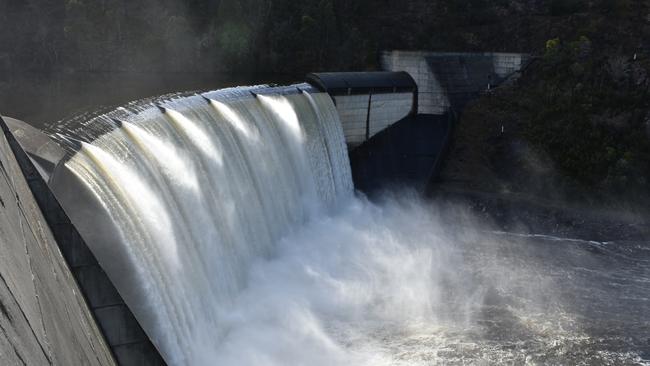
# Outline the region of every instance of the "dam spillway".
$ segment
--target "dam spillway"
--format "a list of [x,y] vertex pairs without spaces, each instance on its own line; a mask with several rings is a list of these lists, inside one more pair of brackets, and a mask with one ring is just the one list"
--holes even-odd
[[[258,230],[266,235],[268,249],[253,253],[244,248],[244,260],[223,257],[222,271],[240,274],[212,284],[233,295],[245,280],[248,260],[257,260],[272,252],[273,243],[308,220],[338,206],[353,194],[347,150],[351,140],[342,127],[349,126],[350,120],[341,121],[339,117],[351,115],[351,105],[345,103],[333,108],[340,100],[317,86],[298,84],[287,87],[240,87],[198,94],[178,93],[133,102],[121,107],[79,115],[39,130],[22,121],[3,117],[3,128],[44,217],[117,364],[122,365],[164,365],[160,341],[152,345],[151,325],[169,327],[158,331],[165,335],[176,326],[157,319],[159,307],[147,305],[147,293],[137,284],[151,280],[142,277],[142,266],[135,262],[126,240],[153,240],[161,248],[173,248],[178,238],[170,236],[170,223],[181,225],[182,239],[186,240],[224,228],[195,229],[204,222],[193,221],[195,212],[199,215],[207,213],[201,192],[206,186],[211,198],[217,190],[230,213],[241,217],[242,205],[232,205],[234,194],[226,183],[242,179],[255,186],[240,196],[254,205],[252,221],[238,227],[237,234],[248,239],[245,232]],[[355,88],[355,93],[374,93],[378,102],[366,105],[372,116],[365,125],[375,131],[396,122],[382,112],[395,109],[391,115],[417,110],[413,94],[404,102],[400,96],[394,105],[383,102],[394,97],[395,87],[403,93],[414,85],[404,73],[350,73],[359,80],[345,83]],[[235,156],[227,158],[241,168],[240,174],[215,170],[213,163],[224,167],[224,152]],[[129,237],[123,234],[136,232],[149,224],[148,236]],[[173,359],[166,353],[164,358],[174,364],[187,360],[177,351]],[[269,214],[268,202],[281,202],[280,211]],[[168,188],[179,184],[192,190],[191,195]],[[287,175],[280,169],[267,169],[279,163],[294,170]],[[284,194],[281,187],[295,194],[298,200]],[[395,79],[407,84],[405,90],[395,84]],[[265,216],[275,220],[269,224],[259,218]],[[158,278],[169,283],[165,271]],[[215,133],[211,124],[224,127]],[[127,202],[123,205],[113,205],[106,202]],[[170,178],[170,171],[183,173]],[[224,141],[229,150],[220,151]],[[252,174],[258,168],[263,176]]]
[[293,227],[352,193],[352,183],[344,138],[334,105],[328,95],[295,89],[282,93],[265,93],[264,88],[240,88],[145,103],[97,116],[87,121],[81,133],[67,125],[58,125],[51,134],[70,154],[52,173],[49,185],[143,327],[169,364],[196,364],[197,347],[210,348],[215,336],[205,329],[219,329],[220,308],[228,303],[243,285],[245,272],[253,259],[270,255],[273,244]]

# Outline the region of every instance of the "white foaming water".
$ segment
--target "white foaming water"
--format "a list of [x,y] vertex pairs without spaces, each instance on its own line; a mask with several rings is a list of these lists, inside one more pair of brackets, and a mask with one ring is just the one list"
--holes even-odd
[[204,364],[227,365],[358,365],[431,364],[432,359],[417,359],[430,350],[425,347],[410,355],[407,347],[397,350],[390,349],[392,342],[414,343],[418,335],[437,330],[439,308],[444,294],[442,287],[459,280],[452,269],[461,257],[447,246],[430,213],[418,204],[402,205],[393,203],[382,206],[374,205],[355,197],[334,214],[318,216],[295,233],[281,240],[276,255],[271,259],[261,259],[252,266],[250,284],[237,298],[221,320],[224,336],[218,347],[205,353]]
[[[246,283],[251,261],[273,255],[276,241],[315,215],[333,208],[337,202],[353,195],[345,142],[331,99],[325,94],[305,94],[253,96],[247,92],[234,90],[229,98],[218,99],[224,94],[188,97],[165,102],[161,112],[154,106],[126,117],[116,129],[88,143],[66,163],[66,167],[86,184],[120,231],[121,243],[114,243],[129,262],[126,266],[136,273],[136,283],[125,283],[118,273],[108,272],[169,364],[197,365],[207,351],[216,348],[225,331],[222,323],[223,313]],[[98,258],[104,264],[112,258]]]
[[[620,263],[615,257],[604,259],[575,240],[562,241],[564,246],[548,245],[547,239],[533,235],[504,241],[501,233],[491,234],[469,214],[457,208],[429,207],[413,195],[388,198],[378,205],[357,197],[341,205],[335,213],[316,216],[298,230],[280,240],[273,258],[261,258],[251,265],[249,284],[222,313],[219,346],[203,350],[199,365],[413,365],[509,365],[586,364],[650,365],[644,352],[647,324],[643,315],[633,314],[621,317],[618,307],[650,310],[646,297],[648,269],[632,276],[629,262]],[[629,291],[637,282],[643,283],[643,288]],[[630,304],[622,305],[622,298],[634,299]],[[622,277],[629,279],[626,286],[619,286]],[[588,268],[589,277],[581,276]]]

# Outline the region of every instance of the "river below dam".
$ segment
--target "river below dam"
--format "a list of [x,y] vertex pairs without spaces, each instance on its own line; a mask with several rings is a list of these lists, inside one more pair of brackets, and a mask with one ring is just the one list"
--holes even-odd
[[219,347],[206,353],[214,364],[264,365],[390,365],[485,364],[650,365],[650,243],[637,237],[626,240],[598,241],[496,228],[462,205],[423,203],[419,198],[392,195],[377,205],[358,198],[346,204],[335,214],[320,217],[283,239],[273,257],[255,263],[250,272],[250,284],[227,310]]

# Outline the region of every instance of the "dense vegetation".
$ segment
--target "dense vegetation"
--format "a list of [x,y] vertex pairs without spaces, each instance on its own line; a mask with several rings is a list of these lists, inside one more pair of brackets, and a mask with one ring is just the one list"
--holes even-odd
[[289,72],[325,68],[365,68],[370,56],[368,40],[362,36],[354,20],[372,1],[353,2],[330,0],[305,1],[283,0],[74,0],[4,0],[0,5],[0,69],[8,70],[53,71],[135,71],[139,72],[182,71]]
[[51,72],[98,71],[176,72],[185,71],[204,71],[294,73],[326,69],[364,69],[376,67],[376,54],[380,49],[397,48],[449,50],[534,51],[549,38],[583,23],[589,27],[589,17],[616,14],[623,19],[629,17],[626,12],[642,15],[633,9],[643,3],[634,0],[404,0],[158,0],[2,0],[0,4],[0,70],[9,73],[26,70]]
[[545,33],[548,37],[536,52],[539,57],[525,72],[517,84],[501,88],[471,105],[464,113],[458,135],[458,145],[482,146],[483,158],[456,150],[457,157],[467,162],[487,161],[490,189],[498,188],[510,191],[533,193],[544,197],[584,199],[602,203],[603,198],[646,204],[650,190],[650,62],[646,40],[650,32],[647,3],[627,1],[609,1],[586,9],[576,5],[570,7],[563,1],[557,12],[571,12],[571,16],[540,19],[548,24],[562,25],[558,31]]

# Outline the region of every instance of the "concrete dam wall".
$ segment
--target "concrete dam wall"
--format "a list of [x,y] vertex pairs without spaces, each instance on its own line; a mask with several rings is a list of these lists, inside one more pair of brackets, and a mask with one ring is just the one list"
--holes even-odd
[[7,130],[5,125],[0,138],[0,254],[0,365],[91,365],[104,366],[115,365],[113,357],[97,326],[44,217],[32,194],[5,134]]
[[[330,97],[305,84],[279,88],[251,87],[194,95],[178,95],[134,103],[105,115],[74,119],[53,127],[47,135],[15,120],[5,130],[10,139],[17,138],[26,152],[22,158],[33,168],[14,173],[27,176],[40,199],[38,200],[69,267],[68,276],[76,278],[92,315],[89,323],[99,328],[98,337],[119,365],[152,365],[165,364],[150,339],[161,349],[166,361],[172,364],[196,364],[193,360],[204,353],[191,350],[210,340],[202,336],[203,327],[217,328],[217,324],[192,324],[192,314],[215,313],[240,284],[240,272],[247,268],[240,260],[260,250],[251,245],[273,242],[293,216],[302,217],[308,210],[300,205],[312,201],[325,205],[338,195],[350,193],[352,189],[345,146],[339,121]],[[237,212],[250,217],[226,237],[208,228],[233,224],[223,214],[231,211],[231,200],[241,200]],[[221,250],[223,255],[203,257],[218,260],[218,265],[205,267],[189,244]],[[190,167],[209,169],[194,179],[214,181],[187,192]],[[226,255],[218,242],[238,237],[240,242],[228,246],[242,252]],[[123,161],[123,149],[128,146],[131,157]],[[268,171],[264,164],[267,160],[278,166]],[[131,163],[145,164],[129,173]],[[132,187],[139,187],[137,196],[129,196]],[[260,214],[266,215],[268,222],[259,224]],[[283,199],[278,201],[275,195],[284,190]],[[277,218],[284,216],[287,222],[281,226]],[[195,261],[180,267],[178,261]],[[200,270],[222,272],[198,274]],[[146,205],[155,201],[156,210]],[[208,226],[202,225],[206,220],[215,222]],[[61,364],[89,364],[82,361]],[[177,247],[172,253],[166,245]],[[159,260],[172,261],[163,266]],[[200,300],[213,294],[210,301]],[[274,237],[262,240],[258,235]],[[56,211],[59,201],[63,210]],[[280,213],[268,209],[278,207]]]
[[[7,135],[18,163],[51,232],[72,274],[75,279],[101,333],[116,361],[120,365],[140,365],[153,366],[164,365],[164,361],[148,338],[89,247],[55,197],[48,184],[59,162],[65,160],[66,152],[45,134],[21,121],[5,117],[2,119],[8,128]],[[83,212],[97,222],[102,222],[98,211]]]

